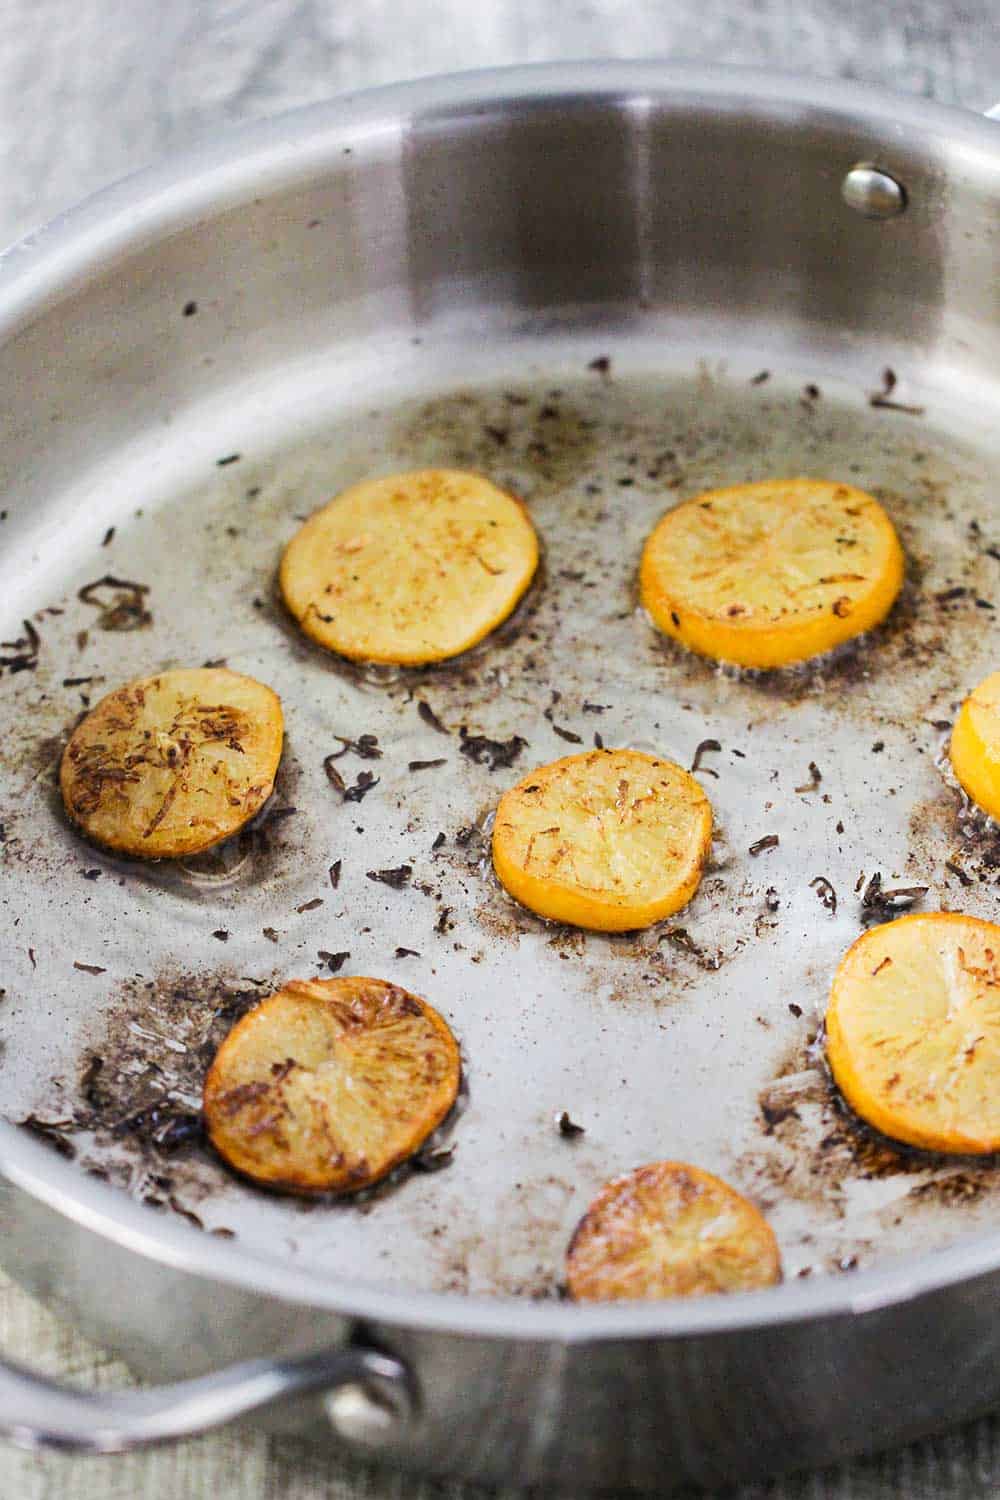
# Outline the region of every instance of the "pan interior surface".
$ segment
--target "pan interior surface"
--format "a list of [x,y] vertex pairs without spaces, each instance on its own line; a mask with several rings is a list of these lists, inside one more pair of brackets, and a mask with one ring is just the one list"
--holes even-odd
[[[942,758],[947,726],[964,694],[996,664],[1000,529],[994,499],[999,443],[994,423],[914,359],[884,405],[886,353],[876,340],[847,356],[820,343],[762,347],[720,318],[684,338],[596,320],[588,327],[539,316],[484,341],[467,328],[361,345],[240,380],[73,473],[45,499],[46,522],[10,524],[1,635],[32,662],[1,677],[0,894],[8,937],[0,1027],[3,1115],[31,1126],[116,1188],[289,1266],[380,1286],[534,1298],[559,1296],[564,1244],[601,1183],[645,1161],[679,1157],[724,1177],[762,1206],[779,1237],[786,1278],[842,1273],[939,1246],[1000,1222],[997,1165],[909,1152],[872,1137],[837,1104],[817,1037],[833,968],[877,908],[862,902],[876,873],[885,888],[927,886],[921,905],[995,916],[1000,840],[966,811]],[[468,1091],[420,1166],[366,1196],[333,1202],[266,1195],[228,1173],[199,1137],[199,1085],[218,1042],[246,1006],[288,978],[327,973],[339,970],[394,979],[441,1010],[462,1042]],[[639,610],[634,579],[644,538],[667,507],[706,488],[792,474],[844,480],[876,494],[897,526],[907,555],[907,584],[889,620],[862,640],[808,666],[759,676],[722,669],[663,640]],[[543,546],[541,574],[512,618],[472,652],[435,669],[356,668],[311,646],[282,611],[274,581],[280,551],[304,518],[343,487],[370,475],[426,466],[473,468],[525,499]],[[288,741],[274,799],[251,832],[185,865],[122,862],[84,844],[63,819],[56,782],[61,744],[86,704],[130,677],[215,660],[272,685],[283,701]],[[654,752],[696,769],[718,819],[712,856],[699,892],[685,911],[647,932],[610,937],[545,924],[513,904],[491,874],[490,821],[500,793],[530,767],[600,742]],[[564,1110],[583,1134],[559,1133]]]

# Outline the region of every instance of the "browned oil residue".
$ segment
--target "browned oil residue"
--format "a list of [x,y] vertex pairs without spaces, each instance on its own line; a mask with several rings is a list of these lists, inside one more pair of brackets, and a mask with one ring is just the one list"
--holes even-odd
[[516,493],[520,487],[515,475],[529,474],[532,494],[542,489],[565,489],[579,480],[590,468],[598,446],[597,421],[568,399],[563,391],[554,388],[541,395],[534,391],[511,388],[503,392],[459,391],[431,400],[418,410],[401,439],[406,450],[428,464],[442,463],[489,473],[497,483]]
[[[577,978],[592,989],[603,987],[609,967],[615,971],[611,1001],[623,1001],[639,997],[648,1004],[651,985],[675,994],[694,986],[700,974],[717,972],[732,955],[720,947],[703,945],[688,928],[671,919],[650,929],[621,933],[590,932],[542,918],[515,902],[493,873],[490,852],[491,803],[484,805],[473,822],[450,833],[434,854],[458,875],[469,893],[480,896],[471,909],[476,923],[488,937],[517,945],[522,935],[534,933],[545,938],[547,946],[565,960],[575,962]],[[721,896],[709,878],[702,884],[705,894]],[[630,972],[622,977],[621,962],[627,963]],[[744,944],[738,939],[734,951]]]
[[[196,1206],[227,1191],[233,1179],[205,1142],[199,1105],[203,1077],[221,1041],[235,1022],[274,986],[270,975],[256,982],[224,974],[208,976],[177,971],[150,979],[137,977],[121,985],[95,1023],[94,1033],[81,1058],[74,1096],[59,1095],[59,1131],[78,1154],[82,1168],[92,1175],[118,1183],[150,1207],[167,1210],[200,1225]],[[35,1112],[45,1120],[54,1114],[42,1101]]]
[[761,1194],[770,1202],[786,1196],[827,1208],[838,1206],[847,1183],[899,1177],[916,1178],[907,1196],[909,1202],[935,1203],[952,1208],[969,1204],[1000,1185],[1000,1160],[996,1157],[968,1157],[924,1151],[889,1139],[860,1119],[844,1102],[824,1062],[816,1054],[816,1040],[793,1050],[758,1096],[762,1143],[743,1164],[757,1177]]
[[911,814],[909,827],[911,843],[910,868],[925,870],[939,885],[942,904],[947,907],[962,907],[982,895],[982,887],[1000,887],[1000,827],[978,809],[969,807],[957,789],[942,780],[941,789],[935,796],[917,803]]
[[[181,971],[126,981],[109,1002],[81,1059],[75,1097],[68,1102],[61,1094],[57,1111],[42,1102],[24,1124],[62,1151],[78,1154],[85,1170],[106,1180],[115,1180],[143,1202],[197,1220],[193,1207],[231,1191],[238,1181],[206,1141],[200,1105],[204,1078],[222,1042],[236,1023],[282,982],[276,975],[240,976],[222,971],[208,976]],[[468,1066],[463,1055],[462,1079],[455,1107],[415,1157],[369,1191],[344,1198],[287,1198],[302,1213],[319,1204],[347,1204],[365,1213],[416,1170],[433,1171],[450,1164],[449,1138],[469,1099]]]
[[[872,630],[820,656],[789,667],[761,670],[722,666],[725,676],[744,684],[757,699],[782,707],[793,707],[806,701],[836,693],[840,707],[847,712],[862,706],[870,712],[867,701],[856,697],[858,690],[872,687],[884,676],[940,664],[951,649],[948,633],[930,608],[915,577],[909,577],[887,620]],[[685,674],[708,683],[720,670],[719,664],[688,651],[668,637],[650,632],[649,649],[676,669],[684,668]]]
[[[769,702],[776,710],[835,693],[839,709],[855,718],[872,718],[872,700],[881,679],[920,674],[939,699],[962,694],[970,662],[980,649],[981,634],[969,625],[982,623],[976,601],[992,587],[975,537],[953,557],[949,574],[963,579],[957,599],[933,590],[925,582],[934,560],[917,551],[918,517],[927,504],[927,494],[903,494],[873,487],[872,493],[887,505],[899,524],[906,551],[906,581],[887,619],[869,632],[824,655],[791,667],[762,671],[723,667],[725,675],[745,685],[759,702]],[[691,679],[708,682],[721,670],[717,664],[686,651],[675,642],[650,630],[648,648]],[[880,723],[885,723],[885,701],[876,702]],[[944,503],[935,491],[935,504]]]
[[[200,1115],[202,1081],[219,1045],[233,1025],[275,986],[271,975],[252,980],[222,973],[209,976],[179,972],[150,979],[137,978],[124,982],[102,1016],[100,1026],[82,1060],[74,1118],[78,1128],[93,1132],[96,1149],[119,1146],[144,1157],[193,1157],[204,1154]],[[205,1165],[214,1165],[214,1158],[205,1157]]]

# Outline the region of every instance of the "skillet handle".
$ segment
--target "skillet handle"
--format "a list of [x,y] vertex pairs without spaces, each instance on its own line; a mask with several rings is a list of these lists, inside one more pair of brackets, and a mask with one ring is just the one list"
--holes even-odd
[[0,1437],[29,1450],[53,1449],[71,1453],[99,1454],[118,1453],[196,1435],[292,1397],[318,1395],[334,1430],[347,1439],[375,1445],[408,1420],[414,1410],[414,1389],[407,1369],[395,1358],[367,1348],[351,1346],[282,1361],[263,1358],[237,1364],[219,1372],[155,1388],[96,1394],[78,1391],[36,1375],[17,1365],[0,1360]]

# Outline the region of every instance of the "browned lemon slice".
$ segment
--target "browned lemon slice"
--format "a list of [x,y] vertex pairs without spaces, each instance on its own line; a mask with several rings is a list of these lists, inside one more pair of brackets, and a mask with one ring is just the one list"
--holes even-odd
[[529,585],[539,561],[536,534],[523,504],[477,474],[445,470],[424,470],[365,481],[345,490],[310,518],[288,544],[280,568],[280,584],[285,602],[306,633],[324,647],[351,658],[385,663],[418,664],[452,657],[477,643],[509,615]]
[[531,772],[500,799],[491,843],[494,866],[500,881],[516,900],[543,917],[600,931],[621,931],[645,927],[677,911],[690,900],[698,885],[711,840],[712,818],[710,803],[696,780],[674,763],[631,750],[598,750],[561,759]]
[[959,914],[939,913],[905,916],[864,933],[849,949],[835,975],[826,1017],[827,1055],[835,1080],[850,1105],[873,1126],[894,1139],[936,1151],[982,1154],[1000,1150],[1000,925]]
[[780,1256],[773,1232],[758,1210],[725,1182],[693,1166],[666,1161],[644,1166],[606,1185],[591,1205],[575,1231],[567,1253],[566,1270],[569,1293],[574,1300],[657,1299],[751,1290],[769,1286],[781,1279]]
[[994,673],[982,681],[964,702],[954,725],[950,746],[950,758],[957,778],[968,795],[993,818],[1000,819],[1000,673]]
[[889,613],[903,581],[904,558],[894,527],[881,505],[871,495],[845,484],[802,478],[768,481],[705,492],[667,512],[647,540],[640,568],[641,601],[659,628],[694,651],[716,659],[753,668],[773,668],[814,657],[873,627]]
[[217,1053],[205,1083],[203,1109],[212,1144],[234,1169],[260,1182],[300,1192],[354,1192],[375,1182],[415,1152],[453,1107],[460,1082],[460,1050],[444,1019],[423,1000],[388,982],[366,977],[341,977],[327,980],[293,981],[249,1012],[232,1030]]
[[220,668],[176,669],[131,682],[104,697],[74,730],[63,754],[59,776],[66,813],[90,839],[113,850],[147,858],[178,857],[201,851],[229,837],[257,813],[272,791],[283,743],[283,718],[279,697],[269,688],[251,678]]

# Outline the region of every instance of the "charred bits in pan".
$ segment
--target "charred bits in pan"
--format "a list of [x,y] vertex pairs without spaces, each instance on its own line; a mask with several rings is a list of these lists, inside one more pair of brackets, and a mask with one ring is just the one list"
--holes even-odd
[[149,627],[153,622],[153,616],[146,603],[146,597],[150,591],[147,585],[106,575],[80,588],[77,595],[80,601],[98,610],[97,627],[104,631],[131,631]]
[[884,889],[880,872],[876,871],[867,882],[861,895],[861,907],[862,919],[865,925],[885,922],[909,909],[927,894],[929,887],[925,885]]
[[492,739],[482,734],[470,734],[466,727],[462,726],[460,730],[461,742],[459,746],[461,753],[478,765],[486,765],[490,772],[511,767],[518,759],[522,751],[528,747],[528,742],[521,736],[516,734],[504,741]]
[[0,641],[0,663],[0,676],[4,672],[13,675],[26,671],[34,671],[37,667],[41,641],[37,630],[30,620],[24,619],[22,623],[23,635],[16,637],[13,641]]

